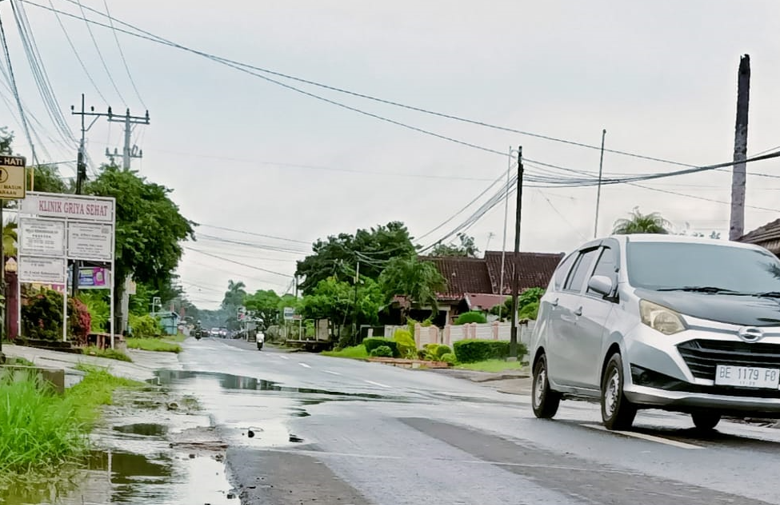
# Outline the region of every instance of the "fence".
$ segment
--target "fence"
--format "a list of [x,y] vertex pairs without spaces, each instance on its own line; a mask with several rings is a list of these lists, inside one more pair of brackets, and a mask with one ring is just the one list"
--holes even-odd
[[[422,348],[425,344],[433,343],[444,344],[450,346],[457,341],[467,339],[504,340],[509,342],[511,335],[511,323],[504,323],[495,322],[491,323],[481,324],[474,323],[456,326],[447,324],[443,329],[433,326],[424,327],[418,324],[416,325],[414,338],[418,348]],[[536,323],[532,320],[518,326],[518,341],[528,346],[530,342],[531,334]],[[408,330],[408,326],[385,326],[384,333],[387,338],[392,338],[396,330]]]

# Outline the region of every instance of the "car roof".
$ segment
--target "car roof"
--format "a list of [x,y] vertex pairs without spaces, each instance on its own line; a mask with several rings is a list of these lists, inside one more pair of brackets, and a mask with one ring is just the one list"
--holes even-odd
[[714,239],[703,237],[697,237],[681,235],[661,234],[630,234],[628,235],[613,235],[609,237],[617,240],[623,244],[633,242],[656,243],[693,243],[749,249],[756,249],[761,250],[761,247],[751,244],[718,239]]

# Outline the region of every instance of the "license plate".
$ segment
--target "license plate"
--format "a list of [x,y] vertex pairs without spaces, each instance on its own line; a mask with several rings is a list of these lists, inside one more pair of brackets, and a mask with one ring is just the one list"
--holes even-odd
[[718,365],[716,371],[715,384],[719,385],[757,388],[776,389],[780,389],[780,369],[773,369],[753,367],[730,366]]

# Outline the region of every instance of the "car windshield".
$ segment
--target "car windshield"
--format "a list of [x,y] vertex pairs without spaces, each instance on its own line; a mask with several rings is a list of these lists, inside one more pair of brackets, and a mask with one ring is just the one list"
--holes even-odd
[[657,290],[669,290],[680,289],[709,292],[728,291],[744,294],[752,294],[780,292],[780,261],[769,253],[758,250],[717,244],[673,242],[629,242],[627,249],[628,276],[630,284],[635,287]]

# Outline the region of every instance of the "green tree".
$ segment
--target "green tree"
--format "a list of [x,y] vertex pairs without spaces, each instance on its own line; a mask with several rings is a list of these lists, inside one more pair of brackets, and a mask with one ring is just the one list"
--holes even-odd
[[659,214],[655,212],[647,214],[643,214],[635,207],[630,214],[630,218],[619,219],[614,223],[613,230],[613,234],[639,234],[643,233],[656,234],[670,234],[671,223],[665,219]]
[[9,222],[3,225],[3,251],[5,256],[15,256],[17,251],[16,252],[17,230],[17,222]]
[[60,174],[58,168],[54,165],[38,165],[33,170],[32,182],[34,191],[38,192],[57,193],[72,193],[74,188],[67,184]]
[[13,134],[8,131],[6,127],[0,127],[0,155],[13,155],[12,145],[13,139]]
[[106,166],[97,178],[85,184],[85,193],[97,196],[115,197],[116,201],[116,256],[114,276],[117,310],[119,314],[125,278],[130,275],[139,283],[145,284],[152,290],[161,291],[171,286],[172,273],[176,268],[182,255],[181,241],[194,239],[193,223],[182,216],[178,207],[170,198],[171,190],[161,185],[150,182],[133,171],[122,170],[114,166]]
[[358,287],[356,299],[354,285],[347,282],[340,281],[333,276],[320,282],[309,295],[304,296],[300,303],[299,311],[305,319],[329,319],[333,325],[348,325],[353,323],[356,313],[359,324],[365,323],[370,324],[376,323],[379,311],[383,302],[383,294],[377,283],[369,278],[362,278]]
[[277,293],[272,290],[257,290],[254,294],[244,297],[244,306],[252,315],[261,319],[266,327],[278,324],[280,319],[279,306],[282,300]]
[[463,233],[458,233],[459,245],[453,244],[436,244],[431,253],[432,256],[449,257],[465,257],[476,258],[479,254],[479,250],[475,244],[474,238]]
[[409,257],[399,257],[391,260],[380,276],[379,283],[386,302],[391,302],[394,296],[404,296],[410,303],[402,310],[405,317],[413,305],[420,307],[426,306],[431,307],[434,313],[438,312],[437,294],[446,290],[446,281],[439,272],[434,263],[427,261],[420,261],[416,255]]
[[336,236],[330,236],[325,240],[317,240],[312,247],[313,253],[297,263],[296,275],[305,278],[299,287],[304,294],[310,293],[321,281],[332,277],[345,282],[354,280],[357,262],[360,261],[360,275],[376,280],[387,261],[395,257],[413,255],[416,250],[406,226],[399,222],[391,222],[386,225],[381,225],[369,230],[360,229],[353,235],[343,233]]

